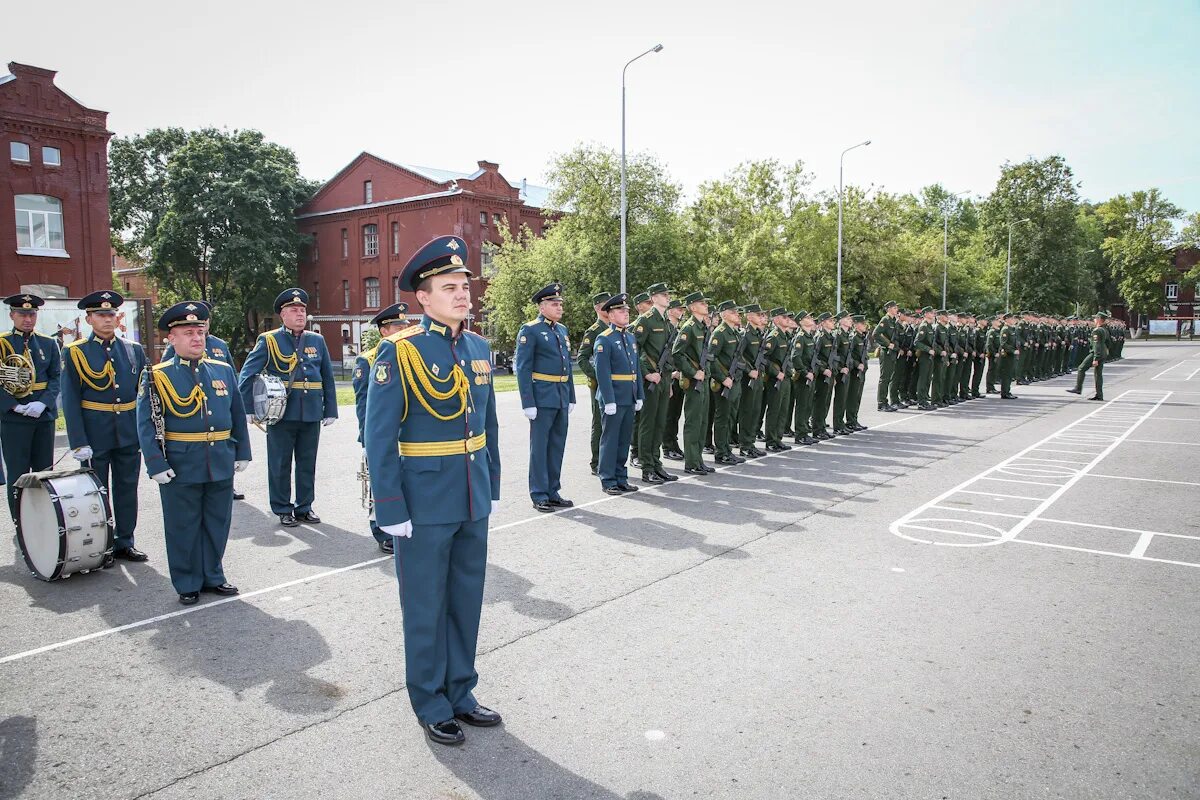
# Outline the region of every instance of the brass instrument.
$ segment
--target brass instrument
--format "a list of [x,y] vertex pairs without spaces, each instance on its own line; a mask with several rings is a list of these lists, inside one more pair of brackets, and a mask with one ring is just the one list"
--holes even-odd
[[362,456],[360,468],[356,475],[361,482],[361,495],[360,500],[362,507],[371,511],[373,508],[373,500],[370,482],[370,476],[365,449]]
[[32,393],[35,374],[34,362],[28,353],[22,354],[11,352],[0,363],[0,388],[19,399],[27,396]]
[[153,379],[148,379],[147,388],[151,419],[155,432],[154,438],[162,454],[166,456],[165,435],[165,423],[162,399],[153,384]]

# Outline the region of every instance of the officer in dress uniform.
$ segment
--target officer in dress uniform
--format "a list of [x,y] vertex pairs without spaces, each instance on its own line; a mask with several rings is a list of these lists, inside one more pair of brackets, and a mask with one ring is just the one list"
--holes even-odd
[[542,513],[572,507],[573,503],[560,495],[560,476],[568,428],[568,415],[574,410],[576,400],[568,330],[560,322],[564,311],[560,283],[553,283],[533,293],[532,300],[539,310],[538,318],[522,325],[517,337],[514,365],[523,413],[530,423],[528,482],[533,508]]
[[[378,352],[378,342],[375,346],[357,355],[352,381],[352,386],[355,396],[355,406],[358,428],[358,442],[363,446],[368,390],[371,371]],[[407,326],[408,305],[401,302],[392,305],[380,311],[369,323],[378,327],[381,343],[385,338],[402,330]],[[369,516],[371,532],[381,551],[390,555],[394,553],[394,544],[393,537],[385,533],[378,527],[373,502]]]
[[[205,343],[205,354],[210,359],[220,361],[233,365],[232,355],[228,344],[222,339],[210,333],[213,309],[212,303],[205,301],[196,301],[205,305],[209,313],[209,318],[204,321]],[[173,357],[175,353],[174,347],[168,341],[161,360],[166,361]],[[233,500],[243,500],[245,496],[234,487]]]
[[148,557],[134,546],[138,513],[137,490],[141,460],[135,414],[138,379],[146,365],[146,355],[141,345],[116,336],[118,307],[125,301],[120,294],[110,289],[86,295],[78,304],[93,332],[86,338],[76,339],[64,348],[63,363],[62,404],[72,456],[81,462],[89,461],[100,482],[107,487],[115,522],[114,557],[137,562],[146,561]]
[[597,319],[584,333],[576,358],[576,364],[587,377],[591,398],[590,406],[591,416],[590,445],[591,450],[590,461],[590,470],[593,475],[598,474],[599,448],[602,425],[602,416],[596,395],[596,384],[594,367],[592,360],[594,343],[597,336],[606,330],[609,324],[607,312],[603,311],[603,305],[612,295],[607,292],[601,292],[591,298]]
[[[18,396],[0,388],[0,435],[3,457],[9,473],[18,476],[27,472],[48,469],[53,461],[54,435],[61,366],[59,347],[55,339],[35,331],[38,310],[45,302],[43,298],[29,293],[22,293],[5,298],[13,325],[12,331],[0,332],[0,363],[9,366],[19,358],[32,371],[32,386]],[[15,521],[17,514],[15,487],[7,491],[10,513]]]
[[[267,456],[270,505],[284,527],[294,527],[302,522],[319,523],[321,518],[313,511],[316,463],[321,427],[331,425],[338,415],[332,364],[324,339],[320,334],[305,330],[308,296],[303,289],[289,288],[276,297],[274,308],[283,323],[279,329],[261,334],[243,364],[239,380],[242,403],[248,414],[253,412],[252,390],[255,376],[263,372],[279,377],[287,388],[287,405],[282,419],[267,428]],[[292,501],[292,464],[295,459],[295,497]]]
[[611,495],[637,491],[637,487],[628,484],[627,460],[634,427],[634,414],[642,408],[644,397],[638,358],[638,348],[633,335],[627,331],[629,316],[626,293],[614,295],[603,307],[609,313],[610,327],[597,338],[594,347],[594,362],[597,379],[597,393],[604,414],[600,453],[599,475],[604,492]]
[[201,591],[226,596],[238,594],[238,589],[226,582],[222,562],[229,534],[233,499],[233,474],[244,470],[251,458],[245,411],[237,387],[237,375],[230,364],[206,357],[207,306],[200,301],[185,301],[168,308],[158,320],[158,330],[167,331],[174,355],[143,372],[137,403],[138,438],[149,476],[159,485],[171,582],[183,605],[194,605]]
[[490,349],[486,340],[464,329],[471,305],[466,243],[457,236],[440,236],[418,250],[399,276],[400,289],[415,292],[425,314],[420,322],[381,341],[369,378],[365,439],[378,524],[385,533],[395,536],[395,560],[403,618],[407,689],[413,710],[430,740],[440,744],[458,744],[466,739],[458,722],[484,727],[500,724],[500,715],[478,704],[472,692],[479,678],[474,666],[484,585],[489,514],[500,492],[500,455]]

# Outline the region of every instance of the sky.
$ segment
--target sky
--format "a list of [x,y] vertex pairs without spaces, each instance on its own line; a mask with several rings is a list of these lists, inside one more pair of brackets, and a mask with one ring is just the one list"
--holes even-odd
[[747,159],[803,160],[818,189],[836,189],[840,151],[868,138],[872,144],[845,155],[845,182],[903,193],[934,183],[978,197],[991,192],[1003,163],[1061,153],[1074,170],[1082,197],[1093,201],[1154,186],[1187,211],[1200,211],[1200,0],[1089,0],[931,0],[812,3],[783,0],[567,3],[403,0],[389,3],[278,2],[213,0],[197,3],[61,0],[38,24],[6,24],[0,32],[0,64],[15,61],[58,70],[57,85],[86,105],[109,111],[109,128],[121,137],[164,126],[254,128],[296,152],[304,176],[326,180],[364,149],[392,161],[471,172],[478,160],[496,161],[509,180],[543,183],[551,158],[581,142],[620,147],[621,69],[625,62],[660,42],[664,50],[640,59],[628,69],[627,148],[657,155],[689,196]]

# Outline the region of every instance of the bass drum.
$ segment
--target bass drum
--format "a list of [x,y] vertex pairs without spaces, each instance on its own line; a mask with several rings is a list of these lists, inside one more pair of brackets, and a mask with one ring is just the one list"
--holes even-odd
[[75,573],[100,568],[113,549],[114,531],[107,492],[90,468],[28,473],[16,479],[18,511],[17,528],[18,542],[26,563],[34,576],[46,582],[64,579]]
[[252,397],[253,407],[252,412],[257,422],[267,425],[272,425],[282,419],[286,411],[288,398],[287,389],[282,380],[276,376],[262,373],[254,377],[252,385]]

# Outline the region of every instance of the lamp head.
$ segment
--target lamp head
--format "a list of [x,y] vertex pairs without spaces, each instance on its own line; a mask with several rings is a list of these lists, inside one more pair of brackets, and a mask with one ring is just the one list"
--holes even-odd
[[661,43],[654,46],[653,51],[655,53],[659,52],[663,49],[663,45]]

